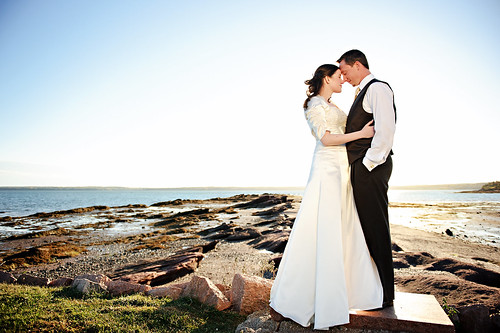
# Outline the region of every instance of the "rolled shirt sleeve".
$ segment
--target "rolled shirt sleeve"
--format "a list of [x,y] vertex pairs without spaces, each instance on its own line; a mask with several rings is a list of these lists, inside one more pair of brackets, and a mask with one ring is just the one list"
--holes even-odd
[[367,168],[370,171],[379,165],[383,164],[386,160],[392,148],[396,125],[395,113],[393,101],[393,91],[386,83],[376,82],[369,87],[363,101],[363,107],[366,112],[373,113],[375,134],[372,140],[371,146],[367,151],[363,159],[363,163]]

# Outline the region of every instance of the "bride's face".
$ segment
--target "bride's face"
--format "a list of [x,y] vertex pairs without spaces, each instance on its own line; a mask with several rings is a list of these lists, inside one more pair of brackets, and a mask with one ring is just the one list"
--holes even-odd
[[334,93],[340,93],[342,90],[342,86],[343,82],[340,69],[339,69],[331,76],[330,76],[328,81],[329,81],[328,85],[329,85]]

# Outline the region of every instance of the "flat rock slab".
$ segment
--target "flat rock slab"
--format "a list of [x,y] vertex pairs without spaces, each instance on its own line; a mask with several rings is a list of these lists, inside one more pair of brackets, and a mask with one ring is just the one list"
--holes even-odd
[[433,333],[451,333],[455,332],[453,324],[439,304],[433,295],[418,294],[412,293],[396,292],[394,306],[376,311],[363,311],[359,310],[350,312],[350,323],[344,327],[359,329],[373,329],[395,331]]
[[[455,333],[454,326],[433,295],[396,292],[396,298],[393,307],[375,311],[351,311],[350,316],[350,324],[332,327],[328,330],[322,331],[323,332],[369,333],[410,332],[439,333]],[[240,324],[236,330],[236,333],[267,333],[280,332],[297,333],[320,332],[312,329],[312,325],[308,327],[303,327],[296,323],[290,320],[285,320],[278,326],[276,322],[272,320],[269,313],[269,308],[256,312],[248,316],[246,321]]]
[[175,280],[180,277],[194,272],[199,265],[199,262],[204,258],[204,254],[201,252],[192,252],[179,254],[171,256],[166,259],[150,261],[145,261],[138,264],[134,264],[122,267],[120,269],[113,271],[112,278],[134,283],[147,284],[153,287],[156,286],[165,284]]
[[216,248],[218,241],[214,241],[203,245],[199,245],[180,251],[173,255],[161,260],[150,260],[121,267],[112,273],[111,278],[139,284],[147,284],[153,287],[166,284],[195,271],[198,267],[201,260],[205,257],[204,254]]

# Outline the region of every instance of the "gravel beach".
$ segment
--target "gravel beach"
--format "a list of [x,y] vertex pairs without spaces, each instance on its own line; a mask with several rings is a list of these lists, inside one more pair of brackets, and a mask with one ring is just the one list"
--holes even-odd
[[[175,283],[189,281],[193,274],[205,276],[217,283],[229,286],[235,273],[271,277],[274,270],[271,260],[280,256],[300,204],[300,196],[273,195],[244,195],[206,200],[178,200],[146,206],[101,207],[41,214],[28,217],[4,219],[0,221],[25,227],[30,232],[0,239],[0,269],[18,275],[22,273],[52,279],[89,273],[111,275],[122,267],[167,258],[183,250],[217,241],[216,248],[205,253],[195,272],[176,278]],[[499,217],[498,206],[472,204],[459,207],[448,204],[433,206],[413,204],[399,204],[390,206],[393,222],[391,228],[397,291],[434,294],[439,302],[458,307],[481,303],[487,306],[491,314],[500,312],[500,286],[493,283],[500,275],[500,248],[494,239],[468,236],[468,228],[459,229],[455,223],[459,210],[461,223],[497,230]],[[438,229],[427,222],[430,216],[441,221]],[[419,219],[424,222],[417,226]]]

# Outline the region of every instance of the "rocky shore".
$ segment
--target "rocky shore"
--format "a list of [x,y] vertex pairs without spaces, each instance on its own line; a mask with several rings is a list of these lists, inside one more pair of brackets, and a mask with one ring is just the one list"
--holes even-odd
[[[155,288],[191,283],[193,276],[201,276],[213,282],[222,290],[230,290],[236,275],[273,279],[300,203],[300,197],[280,195],[239,195],[234,197],[203,200],[177,200],[150,205],[134,205],[115,207],[95,206],[15,218],[11,217],[1,218],[0,224],[19,227],[30,232],[0,239],[0,270],[20,279],[21,275],[43,278],[49,281],[86,275],[105,275],[113,281],[120,281]],[[467,325],[470,316],[486,328],[499,327],[500,297],[500,251],[498,247],[471,241],[452,234],[425,231],[395,224],[391,227],[397,291],[432,294],[457,324]]]
[[464,193],[500,193],[500,181],[495,181],[486,184],[482,186],[482,188],[478,190],[468,191],[464,191]]

